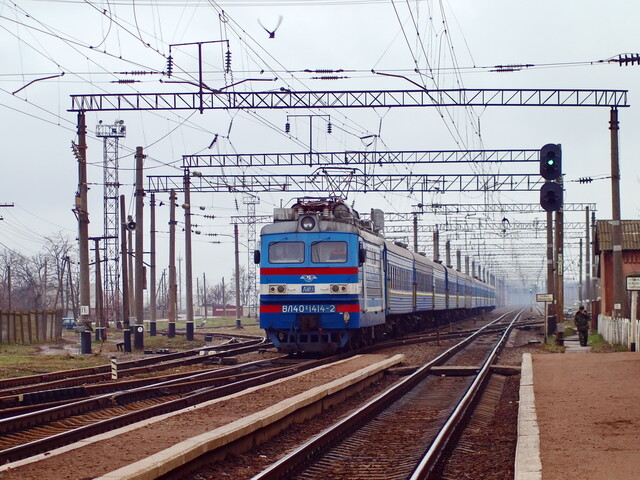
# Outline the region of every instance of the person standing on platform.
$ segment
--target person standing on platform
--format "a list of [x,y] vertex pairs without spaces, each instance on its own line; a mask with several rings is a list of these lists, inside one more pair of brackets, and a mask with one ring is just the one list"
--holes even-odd
[[575,315],[574,320],[575,325],[578,332],[581,347],[582,346],[587,346],[588,335],[589,331],[590,318],[588,314],[585,310],[585,306],[580,306],[578,311]]

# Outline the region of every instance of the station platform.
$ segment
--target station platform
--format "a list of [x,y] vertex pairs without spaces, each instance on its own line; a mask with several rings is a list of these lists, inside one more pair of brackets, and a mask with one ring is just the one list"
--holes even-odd
[[591,347],[580,347],[577,336],[565,339],[566,353],[523,355],[518,426],[518,437],[514,480],[628,480],[640,478],[640,368],[640,352],[591,353]]

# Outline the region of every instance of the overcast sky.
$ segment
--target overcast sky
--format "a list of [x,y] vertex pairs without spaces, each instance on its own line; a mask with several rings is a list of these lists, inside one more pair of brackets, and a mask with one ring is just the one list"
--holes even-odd
[[[70,143],[76,139],[76,115],[70,112],[70,95],[145,92],[192,92],[197,88],[185,82],[197,82],[197,47],[172,46],[173,77],[158,73],[165,72],[171,44],[228,40],[232,71],[224,73],[225,43],[203,45],[204,84],[214,89],[252,78],[236,87],[238,91],[311,90],[416,89],[414,82],[429,88],[629,89],[628,107],[620,110],[622,219],[637,219],[640,205],[637,159],[640,123],[637,84],[640,67],[610,62],[621,54],[639,52],[636,26],[640,5],[632,1],[546,0],[531,2],[508,0],[391,1],[387,0],[208,1],[180,0],[93,1],[89,0],[0,0],[0,109],[2,116],[1,204],[15,204],[13,208],[0,208],[0,245],[32,256],[41,250],[44,237],[60,232],[74,239],[78,228],[72,209],[79,176]],[[566,202],[596,202],[598,219],[611,218],[610,171],[609,109],[605,108],[535,108],[505,107],[436,109],[432,108],[303,111],[105,112],[87,114],[88,137],[90,236],[101,236],[103,195],[102,140],[95,137],[95,125],[123,120],[128,134],[120,143],[120,193],[133,199],[133,152],[141,145],[148,156],[144,167],[148,175],[181,175],[182,154],[301,152],[309,151],[309,119],[298,115],[315,114],[312,147],[315,151],[489,149],[533,149],[550,142],[563,144]],[[195,237],[194,272],[216,282],[231,275],[233,254],[231,216],[247,214],[243,194],[193,194],[192,202],[199,215],[215,215],[215,220],[193,217],[202,235]],[[410,212],[417,203],[538,203],[538,192],[418,194],[341,192],[361,213],[377,207],[387,212]],[[376,173],[459,173],[483,172],[536,173],[537,166],[378,166]],[[449,222],[500,222],[504,214],[475,217],[423,216],[421,223],[443,225],[442,241],[451,239],[454,248],[477,249],[477,239],[444,229]],[[159,270],[167,267],[168,208],[158,208]],[[300,195],[260,193],[256,213],[264,216]],[[315,167],[288,169],[223,170],[225,174],[313,173]],[[304,69],[344,70],[332,81],[314,80]],[[489,233],[484,240],[504,247],[518,243],[516,231],[497,237]],[[575,274],[578,249],[572,246],[567,257],[569,275]],[[510,222],[544,220],[544,214],[509,217]],[[492,71],[496,65],[529,65],[510,73]],[[571,213],[564,218],[572,222],[584,222],[584,213]],[[373,74],[370,70],[408,77],[405,79]],[[582,176],[596,179],[590,185],[576,182]],[[326,134],[326,115],[330,115],[333,132]],[[289,114],[290,136],[283,131]],[[136,70],[147,75],[124,74]],[[136,83],[113,83],[125,79]]]

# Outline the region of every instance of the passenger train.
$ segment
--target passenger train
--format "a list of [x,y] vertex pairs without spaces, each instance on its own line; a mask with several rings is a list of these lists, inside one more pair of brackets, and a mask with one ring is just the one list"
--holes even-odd
[[260,238],[260,249],[255,252],[255,263],[260,265],[260,326],[278,349],[285,352],[332,352],[369,344],[391,335],[403,333],[490,310],[495,307],[496,294],[493,286],[413,252],[384,238],[381,234],[383,215],[380,210],[372,211],[371,220],[361,220],[358,214],[339,198],[305,198],[299,199],[292,208],[279,208],[274,210],[274,222],[262,228]]

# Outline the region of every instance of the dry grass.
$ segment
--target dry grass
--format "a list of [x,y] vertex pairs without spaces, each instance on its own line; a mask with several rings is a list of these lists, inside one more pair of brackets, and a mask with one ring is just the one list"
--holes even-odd
[[[111,328],[107,332],[107,341],[103,342],[92,341],[92,353],[88,355],[80,354],[79,336],[76,332],[64,330],[62,338],[57,344],[31,345],[0,345],[0,378],[8,378],[103,365],[110,363],[110,356],[117,351],[117,344],[123,341],[123,332]],[[144,348],[148,350],[167,349],[171,351],[183,351],[205,346],[204,333],[219,333],[264,336],[264,331],[260,329],[255,319],[242,318],[242,329],[237,329],[235,317],[218,317],[214,319],[207,319],[203,327],[200,319],[196,319],[195,341],[187,341],[184,334],[185,326],[184,320],[176,323],[178,333],[173,339],[161,334],[169,327],[166,320],[157,322],[157,335],[152,337],[145,331]]]

